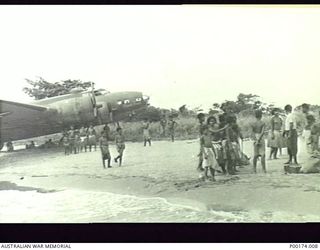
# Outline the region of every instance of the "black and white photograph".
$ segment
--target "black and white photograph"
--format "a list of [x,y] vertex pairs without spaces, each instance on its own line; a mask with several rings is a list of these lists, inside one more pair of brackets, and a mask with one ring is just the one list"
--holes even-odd
[[27,6],[1,5],[0,10],[0,65],[1,69],[0,114],[0,223],[202,223],[253,223],[320,222],[320,86],[319,66],[320,62],[320,6],[294,5],[123,5],[57,5],[51,6],[39,5]]

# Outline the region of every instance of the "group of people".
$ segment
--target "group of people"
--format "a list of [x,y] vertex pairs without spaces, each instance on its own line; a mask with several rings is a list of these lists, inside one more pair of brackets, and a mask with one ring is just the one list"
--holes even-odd
[[[165,132],[168,132],[170,139],[173,143],[175,140],[175,131],[178,124],[171,115],[168,120],[164,118],[163,117],[160,121],[161,129],[160,135],[163,137],[165,137],[167,133]],[[142,124],[144,146],[148,145],[151,146],[151,139],[150,126],[150,122],[147,118]]]
[[[250,157],[244,154],[243,149],[243,136],[237,122],[237,116],[228,110],[226,110],[222,113],[217,113],[208,117],[203,113],[198,114],[197,117],[199,123],[200,145],[199,159],[197,168],[200,173],[201,180],[215,180],[216,171],[224,174],[233,175],[240,171],[238,167],[250,164]],[[267,146],[270,147],[270,154],[269,159],[278,159],[277,154],[282,148],[286,147],[289,158],[285,165],[293,164],[298,165],[297,153],[298,151],[298,135],[297,128],[298,122],[296,114],[293,110],[292,106],[288,104],[284,108],[286,115],[285,119],[280,117],[280,109],[273,109],[269,125],[262,120],[262,110],[255,110],[255,121],[250,124],[251,132],[250,136],[253,141],[253,172],[256,173],[258,160],[260,159],[263,173],[267,173],[266,162],[266,138],[267,140]],[[121,166],[123,159],[123,155],[125,148],[125,139],[122,129],[118,123],[115,136],[111,136],[111,132],[109,126],[105,125],[101,134],[98,135],[94,127],[92,126],[75,129],[72,125],[68,131],[64,130],[61,142],[64,147],[64,151],[65,155],[74,154],[89,150],[89,151],[96,150],[98,142],[100,147],[103,167],[112,167],[111,162],[112,158],[110,153],[109,146],[110,141],[114,141],[118,154],[113,160]],[[310,154],[319,154],[320,122],[317,122],[315,116],[311,113],[307,104],[303,104],[302,109],[305,119],[303,136],[306,140],[306,145]],[[161,120],[160,124],[163,129],[162,135],[165,135],[165,130],[168,129],[171,141],[174,142],[175,136],[175,130],[178,124],[171,116],[168,121]],[[146,120],[142,124],[143,146],[151,145],[150,121]],[[13,145],[10,140],[7,144],[8,151],[13,151]],[[26,145],[26,148],[35,148],[33,140],[30,145]],[[47,144],[52,143],[51,140]]]
[[[298,122],[297,117],[293,110],[292,106],[288,104],[284,108],[286,115],[284,122],[279,115],[279,111],[275,109],[272,113],[270,132],[268,140],[268,146],[271,148],[270,153],[270,159],[277,159],[277,154],[278,150],[286,147],[289,158],[285,164],[289,165],[293,163],[298,166],[297,154],[298,152],[298,133],[297,126]],[[302,112],[304,116],[302,123],[303,130],[302,137],[307,141],[306,145],[308,149],[308,153],[314,153],[318,152],[318,148],[320,132],[320,127],[313,115],[309,113],[309,104],[302,104]]]
[[[86,128],[82,127],[78,130],[71,126],[70,131],[64,131],[61,140],[63,143],[65,151],[65,155],[72,154],[72,153],[76,154],[83,151],[87,152],[87,147],[91,153],[93,146],[96,152],[98,142],[100,148],[103,166],[106,169],[106,165],[105,161],[107,161],[107,167],[111,169],[111,156],[109,148],[109,143],[112,139],[111,138],[110,127],[107,125],[105,125],[100,135],[98,135],[94,127],[92,126]],[[125,139],[122,133],[122,128],[118,126],[116,130],[116,134],[114,138],[118,153],[118,156],[113,160],[121,166],[122,164],[123,153],[125,149]]]
[[240,144],[239,140],[243,139],[239,126],[238,126],[236,117],[234,114],[226,112],[217,116],[209,116],[206,120],[205,114],[201,113],[197,115],[199,123],[200,141],[200,147],[198,167],[198,171],[200,171],[200,178],[204,180],[210,180],[215,181],[215,173],[221,169],[224,174],[234,175],[238,171],[237,167],[239,166],[248,164],[249,158],[244,154],[240,148]]
[[79,130],[74,128],[75,127],[71,126],[69,131],[66,130],[62,132],[63,135],[61,139],[62,142],[65,150],[65,155],[72,154],[72,153],[76,154],[82,152],[83,150],[87,153],[87,147],[91,153],[93,146],[96,151],[97,145],[97,134],[95,129],[93,126],[87,127],[86,128],[82,126]]
[[26,144],[25,147],[27,149],[32,149],[36,147],[34,141],[31,141],[30,144]]
[[[110,133],[110,128],[106,125],[103,130],[101,138],[99,139],[99,143],[102,157],[103,167],[106,168],[105,161],[107,160],[108,165],[106,166],[111,169],[111,159],[112,159],[109,148],[109,141],[111,140]],[[122,128],[118,126],[116,129],[116,134],[114,139],[116,147],[118,154],[118,156],[114,158],[114,161],[119,164],[120,167],[122,165],[123,155],[125,148],[125,138],[122,131]]]
[[319,154],[319,145],[320,127],[320,123],[316,121],[315,115],[310,112],[310,105],[305,103],[301,105],[303,117],[301,121],[298,121],[297,114],[293,110],[292,106],[288,104],[284,108],[286,115],[284,123],[284,129],[281,134],[281,129],[283,122],[279,116],[278,112],[275,112],[271,120],[271,133],[272,137],[270,141],[271,151],[274,155],[275,159],[277,151],[275,147],[281,148],[286,145],[289,158],[285,164],[289,165],[293,163],[293,164],[298,165],[297,155],[298,151],[298,122],[301,123],[301,127],[303,128],[302,138],[305,139],[306,144],[307,152],[312,156]]
[[[240,141],[242,142],[243,138],[235,115],[228,111],[216,116],[210,116],[205,120],[205,114],[201,113],[197,116],[200,127],[200,148],[198,168],[200,172],[200,178],[204,180],[215,180],[215,173],[221,169],[223,173],[232,175],[239,171],[236,167],[248,163],[249,159],[242,151],[240,145]],[[280,117],[279,109],[273,109],[270,124],[266,124],[262,119],[262,110],[255,110],[255,121],[250,124],[251,132],[251,138],[253,141],[253,172],[257,173],[257,163],[260,157],[261,161],[262,171],[266,174],[266,136],[269,131],[268,144],[270,148],[270,159],[277,159],[278,150],[287,147],[288,161],[283,164],[286,166],[299,166],[297,157],[298,149],[298,130],[297,132],[298,119],[296,114],[293,110],[292,106],[288,104],[284,108],[286,116],[284,120]],[[320,122],[317,123],[314,115],[310,114],[308,104],[302,104],[302,112],[305,118],[305,122],[303,135],[306,140],[309,153],[319,155]]]
[[[116,129],[116,135],[112,139],[110,128],[106,123],[100,136],[99,136],[93,126],[87,127],[82,127],[79,129],[75,129],[72,125],[69,130],[63,130],[62,135],[61,141],[64,147],[64,151],[65,155],[81,153],[83,151],[87,152],[87,148],[91,152],[94,146],[95,151],[97,147],[97,143],[99,143],[103,165],[104,169],[105,167],[112,168],[111,159],[112,159],[109,148],[109,143],[114,139],[118,154],[113,160],[121,166],[122,165],[123,155],[125,148],[125,138],[123,134],[122,129],[119,125]],[[144,146],[148,145],[151,146],[150,120],[145,120],[142,124]],[[168,128],[171,140],[174,141],[174,131],[176,127],[177,123],[171,117],[167,123],[166,121],[167,128]]]

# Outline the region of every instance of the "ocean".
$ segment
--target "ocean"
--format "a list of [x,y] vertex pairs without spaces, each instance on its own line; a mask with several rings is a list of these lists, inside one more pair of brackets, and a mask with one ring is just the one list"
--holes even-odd
[[150,198],[138,197],[130,195],[123,195],[106,192],[90,191],[86,191],[73,189],[69,190],[45,193],[40,193],[36,191],[26,191],[8,190],[0,191],[0,198],[2,202],[0,217],[0,223],[97,223],[120,222],[228,222],[295,222],[320,221],[320,216],[290,214],[278,211],[274,212],[244,211],[230,211],[203,209],[187,205],[168,202],[166,199],[158,197]]

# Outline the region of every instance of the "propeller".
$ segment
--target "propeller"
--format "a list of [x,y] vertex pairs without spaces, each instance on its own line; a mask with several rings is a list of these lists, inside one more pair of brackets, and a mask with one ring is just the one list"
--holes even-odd
[[113,116],[114,118],[113,111],[111,103],[108,102],[107,105],[108,110],[109,114],[109,118],[111,122],[114,122]]
[[97,103],[94,90],[94,84],[95,83],[91,82],[91,100],[93,108],[93,112],[94,116],[98,121],[99,125],[100,124],[102,123],[101,118],[99,112],[99,110],[98,109],[102,106],[98,105],[97,104]]
[[[95,83],[91,82],[91,100],[93,108],[94,117],[97,119],[99,124],[102,124],[101,114],[99,112],[99,108],[103,107],[101,106],[103,105],[98,105],[96,99],[95,93],[94,84]],[[107,103],[107,107],[109,111],[109,117],[111,122],[114,122],[114,117],[112,105],[109,103]]]

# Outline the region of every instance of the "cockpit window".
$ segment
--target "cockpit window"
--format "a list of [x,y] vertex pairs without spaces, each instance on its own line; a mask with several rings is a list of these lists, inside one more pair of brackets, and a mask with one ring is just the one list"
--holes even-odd
[[110,92],[104,89],[99,89],[94,91],[95,96],[105,95],[110,93]]
[[117,101],[117,104],[120,105],[125,104],[129,104],[130,102],[131,101],[127,99],[122,101],[121,100]]
[[137,99],[136,97],[136,102],[141,102],[142,100],[142,98],[138,97]]

